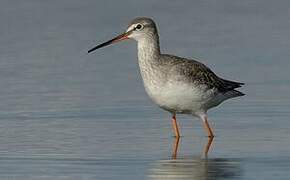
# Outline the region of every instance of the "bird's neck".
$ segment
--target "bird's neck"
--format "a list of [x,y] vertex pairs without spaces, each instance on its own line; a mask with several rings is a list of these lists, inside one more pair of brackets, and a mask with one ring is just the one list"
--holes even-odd
[[151,63],[150,64],[158,63],[159,58],[160,54],[160,50],[158,34],[154,37],[143,38],[139,40],[138,41],[138,55],[139,65],[146,63],[145,64]]
[[160,79],[162,79],[162,73],[160,70],[161,65],[160,52],[158,36],[154,38],[145,38],[140,40],[139,38],[138,43],[138,62],[140,70],[141,75],[143,80],[146,92],[148,93],[150,97],[155,93],[158,92],[158,88],[161,84]]

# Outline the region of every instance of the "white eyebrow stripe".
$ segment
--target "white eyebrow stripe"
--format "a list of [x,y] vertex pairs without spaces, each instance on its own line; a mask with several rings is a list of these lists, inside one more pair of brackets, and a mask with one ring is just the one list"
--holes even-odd
[[134,29],[136,25],[134,24],[133,24],[129,27],[128,28],[126,32],[130,31]]

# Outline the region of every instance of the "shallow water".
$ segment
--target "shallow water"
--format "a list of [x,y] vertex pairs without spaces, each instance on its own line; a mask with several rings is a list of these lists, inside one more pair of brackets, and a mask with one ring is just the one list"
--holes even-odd
[[[290,38],[289,9],[290,5],[289,1],[241,1],[237,2],[224,0],[216,2],[202,0],[193,2],[146,1],[142,2],[134,1],[106,2],[67,0],[37,1],[31,0],[22,1],[9,0],[1,0],[0,5],[0,19],[2,23],[0,30],[0,83],[0,179],[164,179],[287,179],[290,175],[290,138],[289,134],[290,120],[289,100],[290,80],[289,76]],[[227,101],[217,108],[209,111],[209,117],[216,135],[206,159],[203,153],[208,141],[203,130],[201,121],[185,115],[178,116],[182,137],[178,145],[178,152],[174,155],[175,140],[172,136],[170,114],[156,107],[148,98],[143,88],[136,60],[136,42],[121,43],[88,55],[87,50],[98,43],[108,39],[125,29],[127,22],[137,16],[151,16],[158,22],[162,49],[165,53],[171,53],[186,57],[197,57],[219,75],[228,79],[246,82],[245,86],[241,89],[247,96]]]

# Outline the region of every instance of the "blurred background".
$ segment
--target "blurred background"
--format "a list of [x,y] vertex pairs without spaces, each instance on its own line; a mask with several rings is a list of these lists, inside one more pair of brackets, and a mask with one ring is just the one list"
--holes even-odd
[[[237,1],[225,0],[213,1],[207,0],[185,1],[152,0],[146,1],[127,0],[123,1],[65,0],[1,0],[0,5],[0,147],[0,179],[7,179],[165,179],[197,179],[218,177],[220,179],[284,179],[289,176],[290,158],[289,128],[290,54],[290,0],[251,0]],[[173,140],[171,129],[170,114],[160,109],[150,101],[144,90],[138,67],[136,43],[131,40],[102,49],[91,54],[87,54],[88,49],[126,30],[128,22],[138,16],[152,17],[158,25],[162,52],[199,60],[223,78],[247,83],[241,90],[248,96],[227,101],[209,112],[209,117],[217,136],[209,153],[209,160],[205,162],[201,157],[203,146],[207,142],[200,120],[184,115],[178,116],[182,137],[177,161],[171,160]]]

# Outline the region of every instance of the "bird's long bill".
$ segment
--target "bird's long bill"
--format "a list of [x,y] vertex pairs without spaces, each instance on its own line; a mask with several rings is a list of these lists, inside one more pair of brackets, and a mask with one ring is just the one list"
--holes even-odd
[[128,39],[130,38],[128,36],[132,33],[132,29],[131,31],[129,31],[119,35],[112,39],[108,41],[98,45],[88,51],[88,53],[89,53],[95,50],[109,45],[123,40]]

